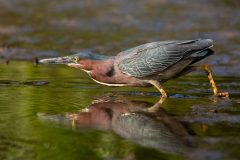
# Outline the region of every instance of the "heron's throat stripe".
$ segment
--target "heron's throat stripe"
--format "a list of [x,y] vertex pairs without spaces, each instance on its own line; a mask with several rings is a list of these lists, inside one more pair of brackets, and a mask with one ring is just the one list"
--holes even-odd
[[103,85],[110,86],[117,86],[115,87],[120,86],[128,86],[128,84],[111,84],[98,81],[95,79],[91,77],[92,79],[93,80],[98,83]]

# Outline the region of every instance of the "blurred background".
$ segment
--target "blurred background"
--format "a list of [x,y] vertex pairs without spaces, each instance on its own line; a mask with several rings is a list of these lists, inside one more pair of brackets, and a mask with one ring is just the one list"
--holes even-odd
[[121,0],[117,1],[113,0],[96,0],[86,1],[70,0],[66,1],[62,0],[54,0],[50,1],[46,0],[0,0],[0,58],[7,60],[13,59],[26,60],[31,60],[35,58],[51,57],[65,55],[82,50],[90,50],[97,53],[101,53],[110,55],[114,55],[123,50],[148,42],[165,40],[184,39],[207,38],[213,39],[215,44],[214,49],[217,54],[211,57],[207,62],[213,65],[215,73],[219,75],[239,75],[240,64],[239,63],[239,49],[238,45],[240,40],[240,2],[237,0],[195,0],[191,1],[187,0],[145,0],[133,1]]

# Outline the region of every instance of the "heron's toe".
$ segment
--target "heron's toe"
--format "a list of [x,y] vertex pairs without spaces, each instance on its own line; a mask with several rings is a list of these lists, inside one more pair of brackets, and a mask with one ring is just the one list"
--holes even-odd
[[221,93],[217,93],[216,96],[218,97],[222,97],[229,98],[229,93],[227,92],[219,92]]

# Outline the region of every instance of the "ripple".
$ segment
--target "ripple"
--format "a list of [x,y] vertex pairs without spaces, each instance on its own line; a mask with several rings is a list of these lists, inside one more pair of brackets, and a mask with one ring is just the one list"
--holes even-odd
[[[26,139],[17,138],[11,137],[4,135],[0,135],[0,158],[4,159],[8,158],[7,159],[11,158],[16,159],[31,159],[36,157],[36,154],[32,149],[33,144],[36,143],[35,141]],[[15,153],[14,155],[11,153]]]
[[3,87],[6,86],[6,87],[11,86],[41,86],[46,85],[50,82],[44,81],[29,81],[23,82],[11,80],[0,80],[0,87],[3,86]]
[[187,116],[185,117],[180,121],[184,122],[191,123],[202,123],[211,125],[217,123],[222,123],[224,122],[234,124],[239,124],[240,122],[240,116],[238,115],[231,115],[223,113],[221,115],[220,113],[216,114],[213,113],[208,116]]

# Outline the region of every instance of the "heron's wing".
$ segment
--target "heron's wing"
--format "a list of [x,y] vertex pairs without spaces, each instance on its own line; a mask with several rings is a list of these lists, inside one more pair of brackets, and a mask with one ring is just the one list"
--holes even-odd
[[122,52],[117,55],[116,60],[116,64],[121,71],[126,74],[135,77],[143,77],[151,75],[155,73],[160,72],[171,66],[183,58],[196,52],[203,50],[212,46],[212,40],[190,40],[188,41],[170,41],[154,42],[142,45]]

